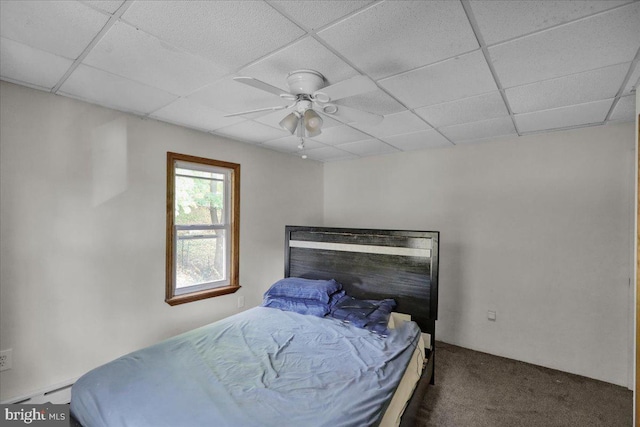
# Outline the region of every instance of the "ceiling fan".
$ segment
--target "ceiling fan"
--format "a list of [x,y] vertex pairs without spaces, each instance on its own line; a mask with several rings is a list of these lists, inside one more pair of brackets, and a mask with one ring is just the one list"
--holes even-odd
[[251,77],[234,77],[234,80],[276,95],[283,99],[292,101],[291,105],[270,107],[224,115],[230,117],[260,112],[290,109],[294,110],[280,121],[280,126],[301,138],[301,149],[304,145],[303,137],[313,137],[320,134],[323,121],[318,112],[333,116],[346,123],[356,122],[362,124],[373,125],[378,123],[384,118],[376,114],[333,103],[334,101],[378,89],[376,85],[370,78],[361,75],[327,86],[325,77],[318,71],[303,69],[289,73],[286,80],[289,87],[288,92],[264,82]]

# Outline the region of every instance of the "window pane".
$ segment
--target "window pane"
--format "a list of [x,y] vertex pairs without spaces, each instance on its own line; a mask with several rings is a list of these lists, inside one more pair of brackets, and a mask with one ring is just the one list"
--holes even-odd
[[226,242],[226,230],[178,230],[176,246],[176,289],[217,281],[221,281],[220,286],[226,285],[227,272],[225,252]]
[[223,223],[225,219],[224,210],[225,206],[224,187],[225,189],[224,180],[218,178],[224,178],[224,175],[197,171],[189,171],[198,174],[208,174],[217,178],[197,178],[177,175],[175,179],[175,225],[188,225],[205,224],[210,225]]
[[[176,167],[176,175],[184,175],[192,177],[197,177],[213,179],[218,180],[224,180],[226,174],[204,169],[213,169],[210,167],[197,165],[193,163],[192,168],[186,168]],[[197,168],[200,167],[200,169]]]

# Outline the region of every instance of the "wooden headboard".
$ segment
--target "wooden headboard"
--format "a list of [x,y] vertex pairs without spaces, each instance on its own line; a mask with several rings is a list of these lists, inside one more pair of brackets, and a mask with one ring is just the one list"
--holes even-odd
[[373,299],[394,298],[397,304],[395,311],[410,314],[423,331],[431,334],[431,339],[435,342],[435,323],[438,307],[438,254],[439,232],[363,229],[294,226],[286,226],[285,277],[297,277],[313,279],[334,279],[342,284],[348,295],[362,299]]

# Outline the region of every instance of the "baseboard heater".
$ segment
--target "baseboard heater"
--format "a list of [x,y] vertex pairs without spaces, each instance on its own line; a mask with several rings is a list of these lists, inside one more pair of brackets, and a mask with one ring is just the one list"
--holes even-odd
[[77,379],[76,377],[75,379],[65,381],[35,392],[19,397],[14,398],[0,403],[5,404],[43,404],[47,403],[58,404],[66,404],[70,403],[71,397],[71,388]]

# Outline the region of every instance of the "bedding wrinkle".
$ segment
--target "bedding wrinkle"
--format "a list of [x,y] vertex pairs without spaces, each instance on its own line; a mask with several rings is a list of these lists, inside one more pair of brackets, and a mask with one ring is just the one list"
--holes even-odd
[[[73,388],[72,410],[85,425],[93,427],[160,427],[164,426],[267,427],[293,426],[316,427],[363,427],[376,425],[404,372],[421,331],[413,322],[407,322],[408,327],[395,329],[385,338],[335,319],[322,318],[263,307],[256,307],[215,323],[178,336],[95,369],[81,378]],[[142,420],[141,413],[154,415]],[[118,407],[118,413],[108,409]]]

